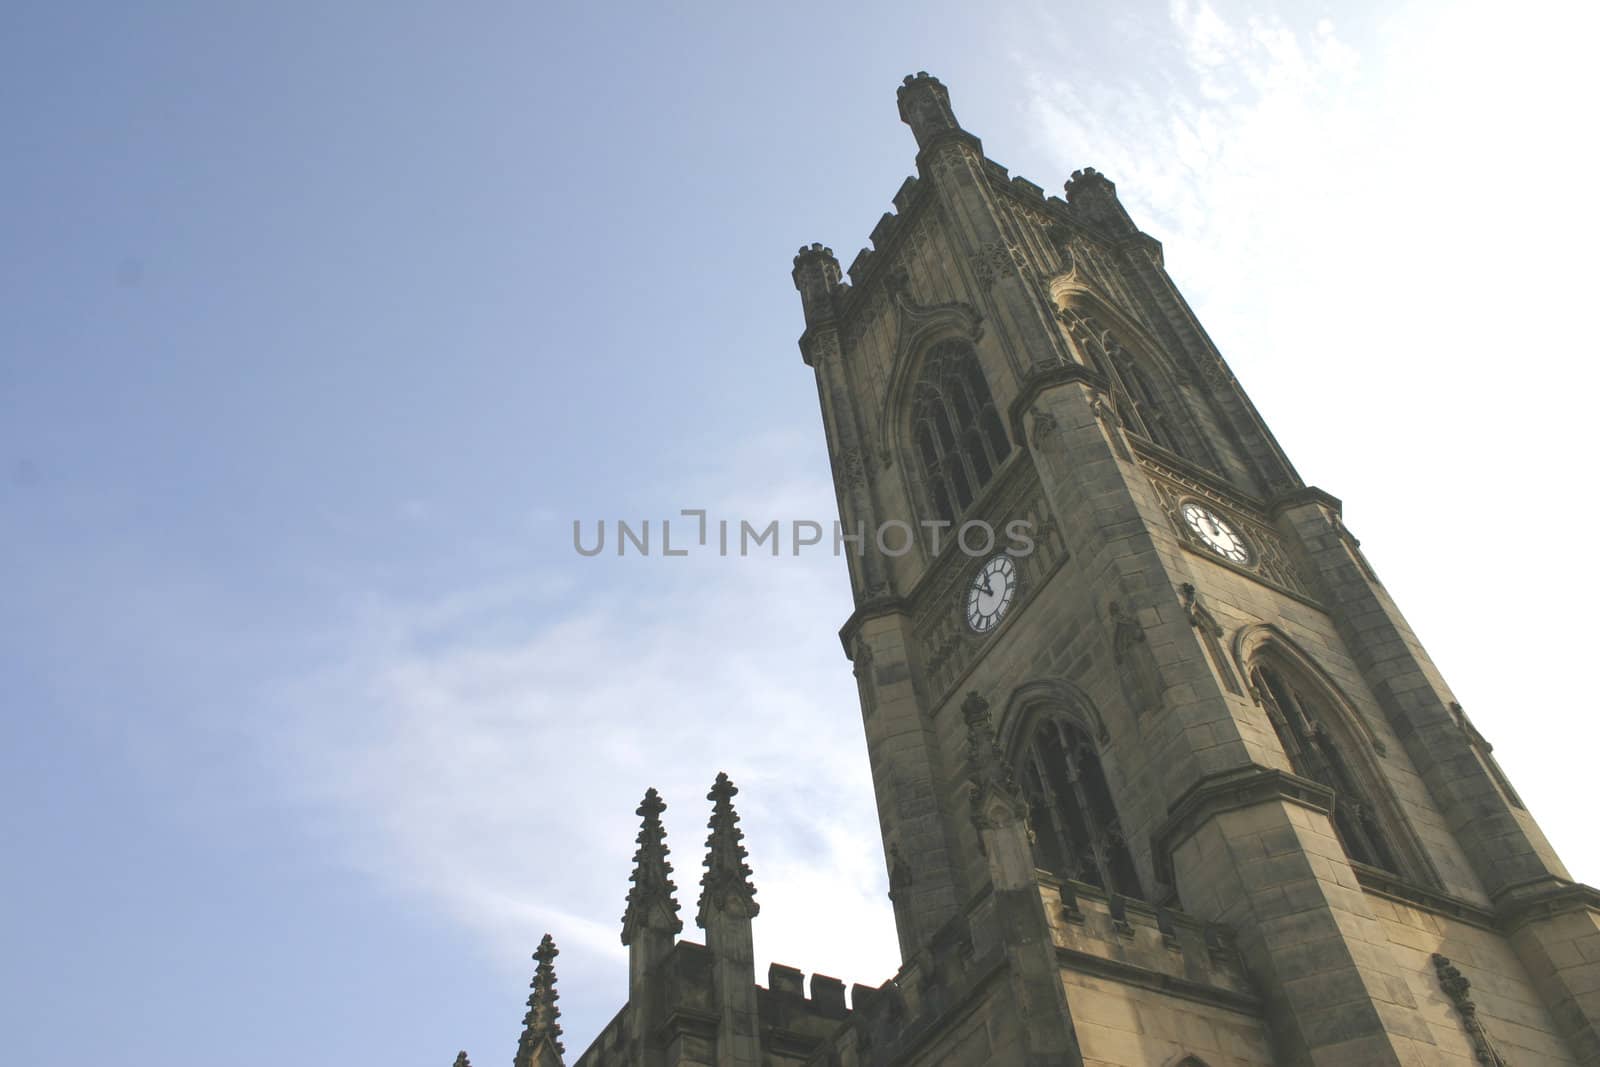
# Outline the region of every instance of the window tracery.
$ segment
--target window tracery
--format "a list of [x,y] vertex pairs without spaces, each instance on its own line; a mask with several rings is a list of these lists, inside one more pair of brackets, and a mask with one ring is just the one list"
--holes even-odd
[[1018,757],[1017,776],[1028,804],[1037,865],[1061,877],[1094,885],[1112,895],[1143,899],[1140,882],[1119,821],[1096,746],[1084,730],[1063,717],[1049,716],[1039,719]]
[[1172,420],[1174,416],[1146,368],[1142,367],[1136,356],[1125,348],[1111,331],[1101,326],[1095,317],[1072,307],[1062,311],[1062,318],[1087,363],[1110,381],[1113,406],[1126,429],[1167,450],[1191,460],[1195,459]]
[[921,377],[913,391],[912,414],[912,439],[923,470],[932,508],[940,518],[953,523],[971,504],[1009,455],[1012,448],[971,344],[951,339],[936,346],[926,356]]
[[1400,866],[1372,798],[1367,794],[1325,725],[1328,714],[1325,703],[1311,687],[1295,684],[1291,675],[1270,664],[1261,663],[1252,668],[1251,679],[1294,772],[1328,787],[1334,794],[1333,827],[1349,859],[1398,875]]

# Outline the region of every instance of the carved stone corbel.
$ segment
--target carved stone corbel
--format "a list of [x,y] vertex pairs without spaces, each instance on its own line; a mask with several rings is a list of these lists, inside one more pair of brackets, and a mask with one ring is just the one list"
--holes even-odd
[[1028,410],[1031,417],[1031,424],[1030,445],[1037,450],[1041,448],[1043,442],[1058,430],[1058,422],[1053,415],[1035,406]]

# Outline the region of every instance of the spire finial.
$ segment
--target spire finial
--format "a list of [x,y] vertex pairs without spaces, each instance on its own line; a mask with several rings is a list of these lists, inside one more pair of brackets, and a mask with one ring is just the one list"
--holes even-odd
[[463,1050],[458,1052],[458,1054],[454,1062],[453,1067],[471,1067],[467,1052]]
[[530,985],[531,991],[527,1001],[528,1010],[524,1019],[524,1030],[520,1039],[513,1067],[528,1067],[539,1062],[538,1053],[542,1045],[549,1044],[558,1056],[565,1052],[561,1039],[562,1030],[559,1022],[560,1010],[556,1003],[558,998],[554,960],[559,953],[550,934],[546,932],[532,958],[538,963]]
[[621,938],[624,945],[630,945],[640,929],[652,926],[678,934],[682,929],[682,920],[678,917],[679,905],[675,897],[676,887],[671,878],[672,867],[667,858],[670,851],[664,840],[664,829],[660,816],[667,807],[653,787],[647,790],[636,813],[643,819],[636,840],[638,847],[634,855],[634,870],[630,877],[632,884],[628,893]]
[[751,882],[751,870],[746,862],[747,853],[742,843],[743,831],[738,828],[739,817],[731,803],[738,790],[725,773],[720,773],[706,798],[713,802],[713,811],[708,826],[710,830],[697,921],[702,928],[706,927],[710,910],[724,911],[735,907],[747,918],[759,914],[759,904],[753,899],[756,891]]

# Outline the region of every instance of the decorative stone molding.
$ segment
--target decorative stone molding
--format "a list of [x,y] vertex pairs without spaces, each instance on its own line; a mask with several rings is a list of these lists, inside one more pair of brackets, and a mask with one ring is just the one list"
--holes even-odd
[[[1138,459],[1144,469],[1173,528],[1182,543],[1221,566],[1249,575],[1271,586],[1314,604],[1313,594],[1289,547],[1280,534],[1265,522],[1256,509],[1234,494],[1221,490],[1210,481],[1140,452]],[[1213,552],[1199,540],[1181,514],[1183,503],[1197,499],[1219,511],[1243,532],[1253,550],[1250,559],[1244,563],[1234,563]]]
[[1039,714],[1063,715],[1080,727],[1102,745],[1109,743],[1110,733],[1104,720],[1090,699],[1070,682],[1060,678],[1039,678],[1017,687],[1008,698],[996,731],[1008,761],[1015,762]]
[[983,245],[969,258],[980,289],[986,292],[990,290],[997,280],[1016,274],[1024,261],[1022,251],[999,242],[991,242]]
[[1429,913],[1442,916],[1487,930],[1497,930],[1495,913],[1472,903],[1411,882],[1389,872],[1363,864],[1352,862],[1351,866],[1364,892],[1399,902]]
[[[1345,729],[1353,733],[1358,744],[1368,747],[1380,757],[1387,757],[1387,746],[1376,734],[1356,703],[1336,680],[1304,649],[1279,627],[1270,623],[1255,623],[1240,628],[1234,633],[1232,655],[1243,676],[1249,678],[1253,666],[1265,648],[1299,672],[1308,676],[1333,702]],[[1249,694],[1256,705],[1265,707],[1260,694],[1252,683],[1249,687]]]
[[1474,726],[1459,703],[1451,701],[1448,706],[1452,719],[1465,736],[1476,757],[1489,774],[1508,803],[1521,810],[1526,810],[1524,803],[1492,754],[1493,747]]
[[805,361],[820,373],[829,368],[840,360],[840,348],[835,329],[830,327],[818,332],[808,331],[806,337],[802,339],[802,349]]
[[876,683],[872,673],[873,652],[870,646],[863,637],[857,635],[852,656],[852,672],[857,681],[864,717],[870,718],[877,710]]
[[[947,543],[939,556],[934,559],[907,599],[916,605],[912,626],[915,650],[930,701],[935,707],[950,693],[994,634],[974,634],[964,619],[965,586],[982,560],[973,558]],[[1004,530],[1011,521],[1030,522],[1035,546],[1030,554],[1013,557],[1018,571],[1018,594],[999,630],[1024,614],[1031,599],[1066,557],[1062,539],[1031,462],[1007,462],[968,513],[968,517],[987,520],[995,530]]]
[[893,466],[895,432],[892,428],[902,425],[901,417],[908,408],[907,397],[917,371],[917,355],[932,344],[947,338],[960,338],[976,344],[983,335],[983,315],[962,300],[930,305],[921,304],[912,297],[906,285],[893,289],[891,300],[896,311],[896,335],[889,382],[885,391],[878,421],[880,428],[879,457],[884,467]]
[[1026,826],[1027,806],[1010,764],[1005,760],[997,743],[987,701],[975,691],[969,693],[961,706],[967,729],[967,755],[971,817],[974,826],[980,831],[979,846],[985,848],[981,831],[1020,824]]
[[1056,432],[1058,428],[1058,423],[1054,415],[1035,406],[1028,411],[1031,418],[1031,433],[1028,439],[1031,446],[1036,450],[1040,449],[1044,441]]
[[1008,407],[1006,417],[1014,439],[1026,441],[1024,418],[1036,405],[1041,393],[1054,386],[1082,381],[1094,389],[1104,390],[1110,386],[1097,371],[1077,363],[1062,362],[1048,366],[1031,368],[1022,383],[1018,395]]
[[1440,953],[1434,953],[1431,958],[1441,987],[1452,1002],[1473,1044],[1477,1061],[1485,1067],[1509,1067],[1509,1062],[1502,1057],[1494,1046],[1477,1014],[1476,1006],[1470,995],[1471,983],[1449,959]]
[[1513,886],[1494,897],[1495,913],[1499,928],[1508,934],[1531,922],[1543,921],[1565,914],[1584,911],[1600,913],[1600,890],[1585,884],[1570,882],[1550,877],[1539,880],[1537,884]]
[[1210,1004],[1235,1012],[1259,1017],[1264,1008],[1261,998],[1251,994],[1241,993],[1205,983],[1171,976],[1118,960],[1057,945],[1056,956],[1063,966],[1075,971],[1203,1004]]
[[978,153],[972,148],[965,137],[952,137],[934,143],[927,154],[929,166],[935,175],[942,179],[959,178],[970,173],[980,160]]
[[1186,615],[1193,628],[1197,630],[1215,669],[1228,691],[1236,695],[1243,695],[1237,675],[1228,659],[1222,643],[1224,628],[1199,599],[1195,587],[1189,583],[1183,583],[1180,587],[1180,594]]
[[847,489],[855,489],[863,487],[867,480],[867,472],[861,450],[854,448],[846,448],[834,457],[833,473],[836,484]]
[[1288,801],[1323,815],[1331,813],[1334,797],[1333,791],[1317,782],[1281,770],[1253,766],[1210,774],[1192,786],[1170,806],[1167,817],[1152,833],[1152,856],[1158,880],[1176,885],[1171,866],[1171,856],[1174,850],[1211,819],[1226,812],[1276,800]]

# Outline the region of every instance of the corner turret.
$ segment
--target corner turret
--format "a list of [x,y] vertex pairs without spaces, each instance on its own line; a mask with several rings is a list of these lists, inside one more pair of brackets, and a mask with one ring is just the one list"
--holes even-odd
[[925,149],[941,134],[952,131],[963,131],[951,108],[948,91],[938,79],[922,70],[914,75],[907,76],[896,93],[900,117],[911,129],[919,149]]
[[1118,199],[1113,182],[1091,166],[1075,171],[1064,185],[1069,214],[1078,222],[1114,236],[1121,236],[1138,233],[1137,227]]
[[804,318],[808,331],[834,320],[837,310],[835,294],[842,281],[841,267],[832,250],[818,243],[800,249],[794,260],[792,275],[795,286],[801,296]]

